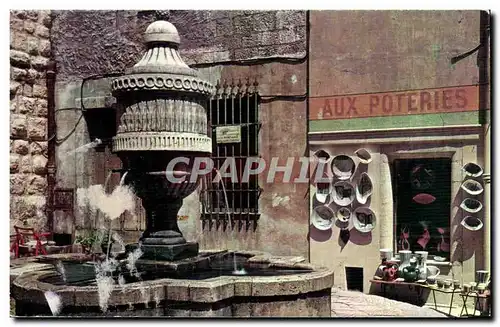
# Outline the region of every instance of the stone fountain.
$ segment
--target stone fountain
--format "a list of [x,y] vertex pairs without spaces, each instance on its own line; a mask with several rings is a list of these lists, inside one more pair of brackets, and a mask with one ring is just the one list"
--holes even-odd
[[[147,227],[141,238],[143,258],[173,261],[198,255],[198,243],[186,242],[177,224],[177,214],[182,205],[183,199],[192,193],[198,186],[198,177],[191,181],[190,174],[195,157],[205,157],[210,154],[212,145],[207,126],[206,103],[213,89],[211,84],[198,76],[197,72],[186,65],[179,54],[178,49],[180,39],[175,27],[167,21],[157,21],[149,25],[145,33],[146,52],[138,63],[112,82],[112,92],[117,101],[118,124],[117,133],[113,140],[113,151],[117,153],[123,162],[123,170],[128,173],[126,182],[132,185],[135,192],[141,198],[146,214]],[[173,159],[185,157],[190,162],[180,162],[176,165],[169,166]],[[176,183],[171,179],[185,179]]]
[[[229,251],[224,250],[200,251],[197,243],[186,241],[177,224],[177,215],[183,200],[198,187],[199,178],[192,178],[194,158],[210,156],[212,139],[208,136],[206,105],[214,87],[184,63],[178,51],[180,40],[176,27],[165,21],[157,21],[148,26],[145,34],[146,52],[138,63],[112,82],[111,90],[117,101],[117,133],[113,140],[113,151],[121,157],[125,183],[130,185],[141,199],[146,212],[146,229],[137,244],[131,244],[126,247],[128,254],[139,247],[144,255],[136,262],[137,270],[143,274],[135,277],[130,274],[109,285],[105,295],[94,279],[74,282],[51,265],[43,264],[72,258],[88,266],[89,260],[75,254],[51,255],[27,260],[31,266],[14,277],[10,293],[16,302],[16,315],[21,316],[101,316],[127,317],[160,316],[262,316],[284,317],[305,316],[330,316],[331,288],[333,284],[333,271],[305,263],[302,257],[280,257],[261,252]],[[59,309],[56,314],[48,298],[59,301]],[[246,274],[234,274],[237,263]],[[23,263],[13,262],[17,270]],[[180,157],[188,159],[174,163]],[[109,278],[115,278],[115,272]],[[37,269],[36,262],[41,262]]]

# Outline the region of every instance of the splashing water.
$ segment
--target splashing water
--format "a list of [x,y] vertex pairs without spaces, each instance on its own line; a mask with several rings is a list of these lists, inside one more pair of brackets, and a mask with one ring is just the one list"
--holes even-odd
[[146,292],[146,288],[145,287],[141,287],[140,289],[141,297],[142,300],[145,305],[146,308],[148,308],[149,298],[149,292]]
[[64,159],[69,156],[73,154],[86,152],[90,149],[102,144],[102,140],[101,140],[98,138],[97,137],[94,141],[90,142],[78,147],[63,154],[62,159]]
[[135,277],[140,278],[140,276],[138,271],[136,267],[136,263],[139,258],[143,255],[143,252],[140,247],[137,248],[128,254],[126,267],[129,271],[131,275],[132,273]]
[[115,233],[113,233],[112,238],[115,241],[120,245],[121,249],[121,251],[124,251],[125,249],[125,244],[122,238],[119,234]]
[[111,273],[117,269],[118,263],[115,259],[109,259],[109,258],[104,261],[95,264],[96,277],[96,281],[98,290],[99,304],[102,311],[106,312],[108,308],[108,302],[112,291],[114,287],[115,282],[112,277]]
[[65,282],[66,284],[67,280],[66,274],[64,266],[61,261],[57,261],[55,267],[57,271],[62,277],[64,282]]
[[[118,282],[119,286],[124,287],[125,283],[126,282],[124,277],[123,275],[119,275],[118,280]],[[121,291],[123,292],[126,290],[124,289]]]
[[44,295],[46,300],[53,315],[56,316],[59,314],[62,308],[62,302],[60,298],[56,293],[49,291],[48,291],[44,293]]

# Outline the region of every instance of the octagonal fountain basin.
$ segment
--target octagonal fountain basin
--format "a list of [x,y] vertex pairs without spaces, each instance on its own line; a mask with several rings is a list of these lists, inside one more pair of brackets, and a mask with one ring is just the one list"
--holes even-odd
[[[77,279],[61,274],[61,270],[56,268],[62,257],[45,256],[45,260],[54,260],[54,268],[23,273],[14,280],[11,287],[11,295],[16,301],[16,317],[32,316],[117,317],[246,317],[254,316],[269,317],[330,317],[331,288],[333,284],[333,271],[294,260],[288,257],[279,257],[260,252],[242,252],[214,251],[200,254],[196,260],[182,262],[168,263],[158,261],[140,260],[136,261],[136,269],[116,271],[104,277],[87,274],[87,279]],[[73,263],[74,265],[91,265],[93,261]]]

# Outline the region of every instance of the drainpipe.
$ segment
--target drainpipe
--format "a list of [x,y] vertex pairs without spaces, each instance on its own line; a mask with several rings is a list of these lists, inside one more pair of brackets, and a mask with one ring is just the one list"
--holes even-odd
[[489,111],[491,105],[490,96],[489,70],[491,66],[491,59],[489,53],[490,49],[489,46],[490,14],[485,11],[481,11],[480,16],[480,40],[482,45],[478,52],[479,80],[480,87],[479,100],[480,119],[483,126],[483,146],[484,152],[483,156],[484,160],[483,166],[484,196],[484,210],[483,241],[483,269],[490,271],[491,265],[491,216],[490,197],[491,193],[490,186],[491,173],[490,166],[490,131],[491,111]]
[[[47,99],[47,120],[48,140],[47,149],[48,153],[47,168],[47,201],[46,210],[48,227],[50,232],[54,232],[54,191],[56,182],[55,178],[56,170],[56,162],[55,158],[56,142],[55,102],[56,64],[54,58],[54,51],[51,49],[49,62],[46,73]],[[51,20],[51,24],[55,17],[55,15],[52,11],[50,14]],[[50,37],[51,45],[52,43],[52,37]],[[49,30],[52,31],[51,26]]]

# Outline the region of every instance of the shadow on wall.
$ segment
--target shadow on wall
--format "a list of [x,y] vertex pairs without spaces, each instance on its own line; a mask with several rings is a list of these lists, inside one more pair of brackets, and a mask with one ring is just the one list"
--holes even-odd
[[309,232],[308,239],[311,238],[317,242],[324,242],[329,240],[332,236],[333,232],[331,228],[327,230],[320,230],[316,228],[311,224],[310,227]]
[[357,245],[367,245],[371,243],[372,241],[372,233],[370,232],[366,233],[362,233],[357,230],[358,229],[352,228],[350,231],[350,235],[349,240],[353,243]]

